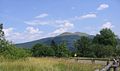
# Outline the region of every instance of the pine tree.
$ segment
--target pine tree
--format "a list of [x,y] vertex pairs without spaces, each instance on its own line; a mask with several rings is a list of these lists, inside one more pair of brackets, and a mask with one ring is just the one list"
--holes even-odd
[[4,38],[4,33],[3,28],[3,24],[0,24],[0,40],[3,40]]
[[58,54],[58,50],[59,50],[58,46],[54,40],[52,40],[51,43],[51,47],[54,51],[55,52],[55,56],[59,55]]

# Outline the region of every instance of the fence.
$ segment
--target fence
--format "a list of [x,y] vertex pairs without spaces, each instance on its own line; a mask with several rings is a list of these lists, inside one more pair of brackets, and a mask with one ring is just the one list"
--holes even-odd
[[120,65],[120,59],[115,59],[111,60],[107,59],[103,58],[105,59],[95,58],[89,58],[91,59],[88,58],[84,59],[86,58],[80,59],[82,58],[77,58],[75,59],[76,61],[83,60],[91,60],[92,63],[95,63],[95,60],[101,60],[99,61],[103,60],[101,61],[107,61],[106,66],[105,64],[105,68],[104,66],[103,68],[99,70],[100,69],[94,70],[97,71],[112,71],[110,70],[114,71],[118,71],[118,69]]
[[114,71],[118,71],[119,63],[120,63],[119,59],[113,59],[113,61],[111,62],[107,61],[107,65],[99,71],[111,71],[112,68],[113,70]]

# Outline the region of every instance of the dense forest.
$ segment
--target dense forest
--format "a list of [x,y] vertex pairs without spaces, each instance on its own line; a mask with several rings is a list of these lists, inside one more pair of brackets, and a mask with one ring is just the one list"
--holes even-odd
[[14,45],[14,44],[9,41],[5,39],[5,35],[3,29],[3,24],[0,24],[0,57],[2,57],[10,59],[16,59],[30,57],[75,57],[73,56],[80,57],[92,57],[96,58],[100,57],[98,58],[111,57],[115,57],[120,55],[120,46],[119,39],[112,30],[107,28],[100,30],[99,34],[96,34],[93,39],[92,37],[91,39],[86,36],[81,36],[81,38],[76,40],[74,43],[75,50],[73,51],[71,51],[67,48],[66,43],[65,41],[59,44],[55,44],[57,43],[53,40],[49,43],[51,43],[50,45],[46,45],[39,43],[35,44],[32,48],[28,49],[30,48],[19,48]]

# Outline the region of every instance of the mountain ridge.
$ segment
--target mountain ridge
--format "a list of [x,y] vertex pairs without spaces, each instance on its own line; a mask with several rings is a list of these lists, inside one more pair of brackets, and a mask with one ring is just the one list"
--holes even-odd
[[50,44],[53,39],[57,44],[59,44],[64,41],[66,42],[67,46],[70,50],[74,50],[74,44],[75,40],[79,39],[81,36],[85,36],[91,38],[95,37],[93,35],[85,34],[87,33],[75,32],[73,33],[69,32],[65,32],[59,35],[54,37],[50,37],[44,38],[37,40],[23,43],[18,44],[14,44],[18,47],[25,48],[32,48],[35,44],[39,43],[47,45],[51,45]]

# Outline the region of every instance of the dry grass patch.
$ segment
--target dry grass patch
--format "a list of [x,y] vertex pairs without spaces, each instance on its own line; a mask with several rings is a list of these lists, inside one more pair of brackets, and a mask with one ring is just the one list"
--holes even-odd
[[70,59],[58,58],[49,58],[45,57],[47,58],[29,58],[25,60],[8,61],[4,61],[0,63],[0,71],[93,71],[97,68],[100,68],[101,66],[102,65],[95,64],[91,64],[81,63],[74,61]]

